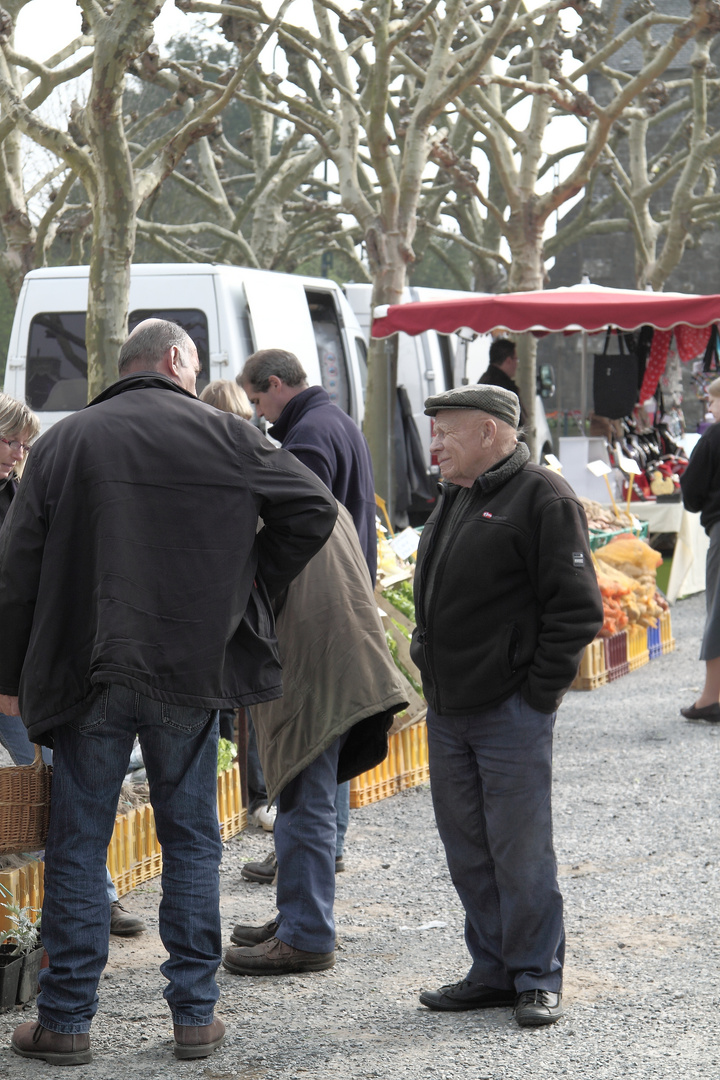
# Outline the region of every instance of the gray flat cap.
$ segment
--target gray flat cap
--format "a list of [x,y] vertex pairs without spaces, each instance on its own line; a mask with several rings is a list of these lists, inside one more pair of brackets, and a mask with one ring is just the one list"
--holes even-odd
[[427,398],[425,402],[425,415],[435,416],[438,411],[445,409],[477,409],[485,412],[517,429],[520,418],[520,406],[518,397],[514,392],[493,385],[478,384],[450,390]]

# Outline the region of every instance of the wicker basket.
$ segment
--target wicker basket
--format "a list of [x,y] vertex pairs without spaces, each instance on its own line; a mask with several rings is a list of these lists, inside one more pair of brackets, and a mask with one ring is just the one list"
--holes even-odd
[[40,850],[45,846],[49,822],[52,768],[43,762],[41,746],[35,746],[35,760],[31,765],[0,767],[0,855]]

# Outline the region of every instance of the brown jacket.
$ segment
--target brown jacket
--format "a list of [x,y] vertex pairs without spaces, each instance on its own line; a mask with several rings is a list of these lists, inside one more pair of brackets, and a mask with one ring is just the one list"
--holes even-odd
[[389,649],[352,518],[344,507],[339,504],[339,516],[328,542],[290,585],[275,623],[283,672],[283,698],[254,705],[251,710],[270,804],[286,784],[345,732],[352,729],[340,757],[338,776],[339,783],[379,764],[387,754],[387,733],[393,714],[408,705]]

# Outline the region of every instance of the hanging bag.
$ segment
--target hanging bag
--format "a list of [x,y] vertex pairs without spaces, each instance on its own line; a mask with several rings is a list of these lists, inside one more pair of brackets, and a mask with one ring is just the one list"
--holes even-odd
[[602,354],[594,354],[593,385],[594,413],[612,419],[620,419],[631,414],[638,400],[639,387],[638,376],[638,359],[636,354],[628,350],[622,333],[618,331],[619,355],[609,355],[607,351],[612,330],[608,328]]

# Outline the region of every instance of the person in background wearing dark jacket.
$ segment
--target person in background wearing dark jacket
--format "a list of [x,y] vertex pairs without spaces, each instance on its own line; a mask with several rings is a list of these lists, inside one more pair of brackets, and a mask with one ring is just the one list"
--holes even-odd
[[689,462],[680,480],[684,506],[688,511],[701,514],[701,523],[710,539],[706,560],[706,620],[700,655],[705,664],[706,671],[703,689],[698,699],[691,705],[680,709],[681,714],[690,722],[705,724],[720,724],[720,422],[720,379],[716,379],[707,386],[708,408],[715,421],[704,433],[692,452]]
[[473,962],[464,980],[421,993],[420,1002],[433,1010],[454,1011],[513,1005],[520,1026],[550,1025],[562,1015],[561,993],[564,952],[563,912],[552,839],[551,798],[552,736],[557,707],[574,678],[584,649],[603,624],[603,608],[589,549],[586,516],[568,483],[547,469],[530,463],[527,446],[517,441],[518,396],[500,387],[470,386],[427,398],[425,412],[436,418],[432,444],[443,477],[438,504],[422,532],[415,578],[416,627],[410,652],[421,672],[426,701],[431,791],[438,828],[453,881],[466,913],[465,939]]
[[[0,394],[0,526],[2,526],[17,488],[17,483],[24,467],[31,442],[40,433],[40,424],[36,415],[24,404],[5,394]],[[10,755],[15,765],[27,765],[33,763],[35,752],[20,715],[0,715],[0,742]],[[142,920],[128,912],[119,901],[117,891],[110,874],[106,869],[106,884],[110,907],[110,933],[119,936],[133,936],[143,932],[146,928]],[[43,759],[48,763],[52,763],[52,752],[47,748],[43,748]]]
[[514,380],[517,371],[518,361],[515,342],[505,338],[499,338],[490,345],[489,352],[489,366],[479,380],[479,385],[494,385],[515,393],[520,404],[520,418],[519,427],[524,427],[527,422],[527,413],[519,394],[519,389]]
[[219,865],[222,852],[217,815],[218,709],[274,699],[283,693],[270,598],[283,590],[330,536],[338,506],[323,484],[288,453],[273,447],[251,424],[199,402],[194,392],[199,365],[195,345],[180,326],[154,318],[138,325],[119,352],[119,379],[86,408],[52,426],[36,445],[0,536],[0,623],[4,631],[0,658],[0,712],[21,714],[32,739],[54,746],[53,794],[46,854],[43,936],[50,967],[41,972],[37,1020],[15,1028],[11,1048],[22,1056],[64,1066],[91,1061],[89,1030],[97,1007],[97,987],[108,953],[109,905],[104,887],[105,861],[121,787],[136,734],[141,745],[163,858],[160,934],[169,957],[161,966],[174,1027],[174,1054],[181,1059],[206,1057],[224,1041],[224,1024],[213,1015],[219,991],[214,977],[220,960]]
[[[259,350],[249,357],[237,380],[245,390],[259,418],[264,418],[271,424],[268,433],[315,473],[327,486],[352,517],[365,558],[373,587],[376,579],[377,565],[376,509],[372,463],[367,442],[354,421],[330,400],[328,393],[320,386],[308,386],[306,374],[295,354],[279,349]],[[344,870],[344,843],[349,821],[349,783],[338,787],[336,802],[337,825],[336,872]],[[277,860],[273,851],[264,862],[247,864],[242,873],[249,880],[272,883],[277,869]]]

